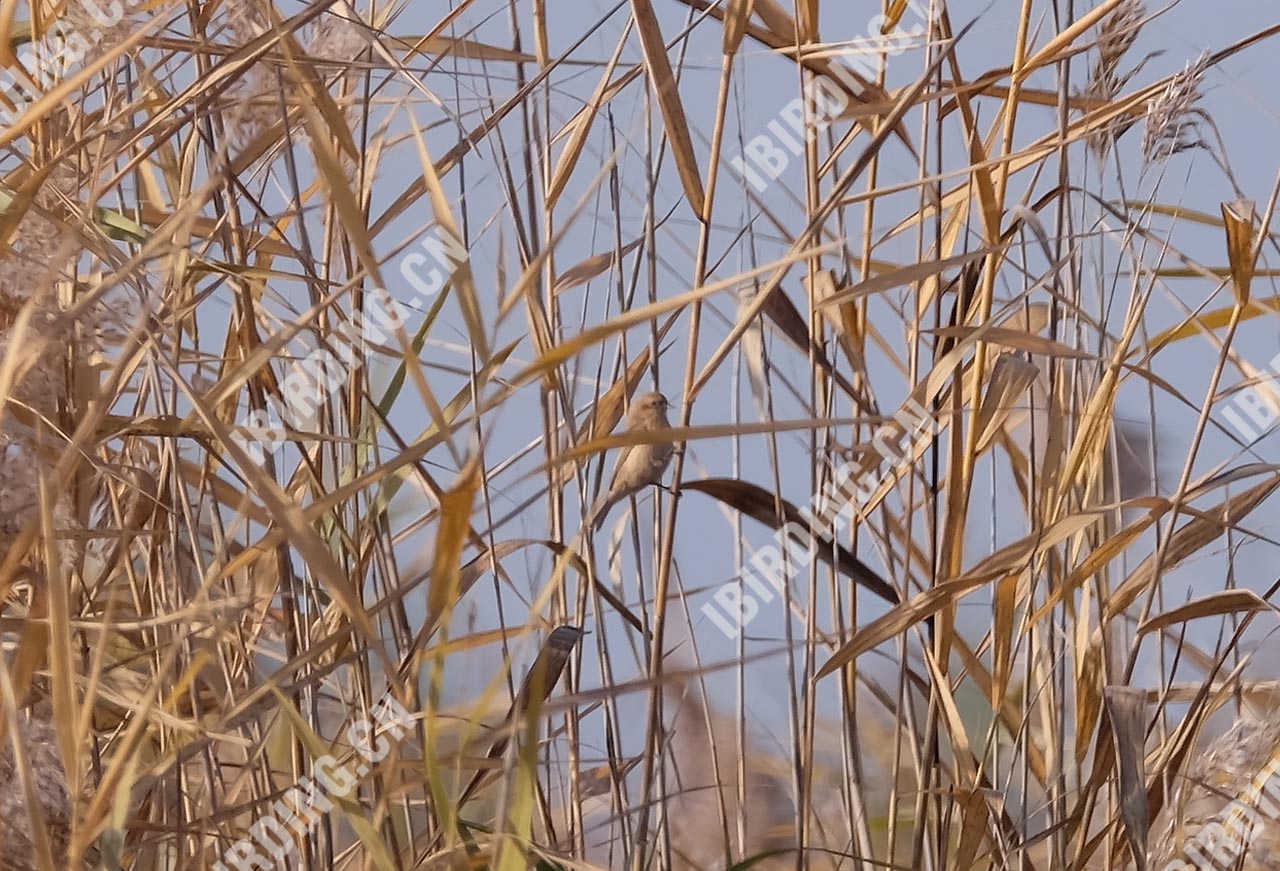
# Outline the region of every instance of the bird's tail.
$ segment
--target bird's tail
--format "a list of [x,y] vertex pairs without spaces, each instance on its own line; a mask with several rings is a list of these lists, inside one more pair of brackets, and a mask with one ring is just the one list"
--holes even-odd
[[598,532],[603,525],[609,513],[619,499],[606,492],[597,499],[587,515],[587,526],[594,532]]

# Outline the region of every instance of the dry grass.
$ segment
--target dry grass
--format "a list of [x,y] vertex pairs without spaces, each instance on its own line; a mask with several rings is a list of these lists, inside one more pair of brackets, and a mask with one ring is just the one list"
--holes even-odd
[[[956,8],[923,22],[919,3],[885,2],[883,28],[908,48],[851,70],[848,41],[866,37],[864,13],[810,0],[638,0],[610,8],[534,2],[381,5],[153,2],[96,31],[89,6],[4,4],[8,74],[60,67],[0,133],[5,258],[0,263],[0,592],[3,633],[0,868],[208,869],[328,753],[350,767],[361,761],[348,728],[391,693],[415,723],[295,845],[292,868],[738,868],[1103,869],[1162,864],[1206,817],[1204,783],[1225,803],[1275,751],[1274,729],[1235,726],[1245,751],[1198,757],[1218,723],[1273,711],[1262,635],[1271,625],[1277,473],[1274,428],[1242,435],[1223,413],[1269,377],[1278,302],[1267,261],[1276,189],[1241,190],[1212,113],[1221,65],[1274,44],[1275,27],[1198,56],[1145,57],[1152,12],[1135,0],[998,3],[971,27]],[[752,555],[784,524],[820,550],[732,642],[699,610],[727,580],[742,586]],[[647,489],[596,533],[581,528],[618,446],[680,441],[666,490]],[[784,103],[798,95],[811,131],[780,178],[757,187],[733,163],[760,135],[785,144]],[[813,527],[801,512],[842,463],[875,481],[851,528]],[[882,463],[873,436],[909,402],[938,421],[896,469]],[[403,320],[351,348],[364,323],[422,289],[451,239],[469,252]],[[671,430],[620,434],[630,401],[654,388],[672,399]],[[283,444],[262,456],[235,433],[257,411],[276,423]],[[1182,196],[1187,169],[1214,174],[1223,195],[1205,203]],[[330,387],[298,379],[321,348],[338,360]],[[49,41],[57,27],[91,33],[83,59]],[[815,113],[846,103],[828,126]]]

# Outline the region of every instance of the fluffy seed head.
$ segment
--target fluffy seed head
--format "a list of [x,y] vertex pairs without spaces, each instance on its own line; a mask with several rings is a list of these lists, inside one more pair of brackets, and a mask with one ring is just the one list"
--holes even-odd
[[[1105,18],[1100,26],[1097,43],[1098,55],[1083,93],[1085,97],[1103,102],[1111,101],[1145,63],[1145,59],[1126,71],[1121,72],[1121,65],[1136,40],[1145,21],[1146,9],[1142,0],[1124,0]],[[1089,145],[1102,160],[1107,156],[1113,138],[1124,132],[1133,122],[1116,121],[1089,137]]]
[[1143,145],[1143,153],[1148,164],[1162,161],[1179,153],[1204,146],[1199,134],[1199,123],[1209,118],[1204,110],[1196,106],[1201,97],[1200,87],[1207,67],[1208,55],[1202,55],[1196,62],[1187,66],[1183,72],[1173,78],[1162,93],[1148,102],[1146,126]]

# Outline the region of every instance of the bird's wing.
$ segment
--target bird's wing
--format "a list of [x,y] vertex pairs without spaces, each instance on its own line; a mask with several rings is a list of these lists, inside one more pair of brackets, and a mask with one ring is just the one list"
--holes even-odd
[[587,516],[589,525],[594,529],[598,530],[602,525],[610,509],[619,499],[616,491],[619,478],[631,447],[626,445],[622,450],[615,464],[609,485],[599,496]]
[[622,447],[614,467],[606,493],[612,493],[616,487],[622,470],[630,453],[635,447],[631,445],[626,445]]

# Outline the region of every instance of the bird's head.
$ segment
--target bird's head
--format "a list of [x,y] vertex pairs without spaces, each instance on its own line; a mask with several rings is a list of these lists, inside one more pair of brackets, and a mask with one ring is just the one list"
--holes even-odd
[[628,415],[628,426],[642,425],[657,426],[666,426],[666,415],[670,405],[667,399],[661,392],[650,392],[639,397],[632,403]]

